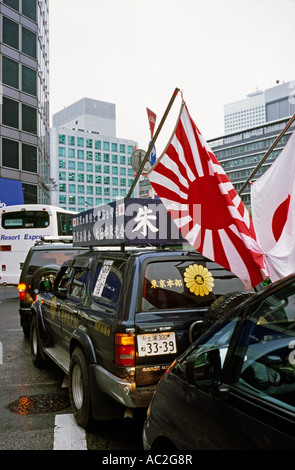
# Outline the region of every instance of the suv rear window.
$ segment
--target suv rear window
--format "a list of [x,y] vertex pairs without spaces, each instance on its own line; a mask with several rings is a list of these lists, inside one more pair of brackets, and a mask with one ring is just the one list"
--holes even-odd
[[60,266],[66,261],[81,252],[74,249],[72,250],[57,250],[55,251],[51,250],[45,251],[47,250],[34,251],[31,258],[29,262],[30,264],[28,270],[28,274],[33,274],[37,268],[47,265],[52,264],[56,264]]
[[[141,311],[148,311],[162,309],[189,308],[210,305],[215,298],[212,291],[213,277],[209,282],[208,270],[201,265],[197,265],[191,261],[179,262],[180,261],[150,262],[146,268],[141,305]],[[199,278],[193,275],[196,265],[200,272]],[[202,275],[206,276],[205,279]]]

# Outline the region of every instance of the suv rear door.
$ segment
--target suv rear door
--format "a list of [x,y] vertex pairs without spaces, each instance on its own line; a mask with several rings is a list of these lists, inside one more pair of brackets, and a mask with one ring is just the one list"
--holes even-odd
[[142,268],[143,277],[142,277],[137,299],[137,305],[135,318],[137,351],[136,356],[136,380],[137,386],[157,383],[162,374],[178,355],[182,353],[189,345],[189,329],[192,323],[202,320],[204,314],[215,299],[214,278],[206,266],[206,260],[202,257],[179,255],[174,255],[150,258],[145,261]]

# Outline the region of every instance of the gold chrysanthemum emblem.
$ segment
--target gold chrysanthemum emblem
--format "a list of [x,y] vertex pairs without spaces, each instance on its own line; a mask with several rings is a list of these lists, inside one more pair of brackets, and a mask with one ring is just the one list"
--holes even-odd
[[184,273],[184,279],[186,286],[190,291],[196,295],[202,296],[207,295],[212,291],[214,284],[214,279],[211,274],[205,266],[195,264],[189,266]]

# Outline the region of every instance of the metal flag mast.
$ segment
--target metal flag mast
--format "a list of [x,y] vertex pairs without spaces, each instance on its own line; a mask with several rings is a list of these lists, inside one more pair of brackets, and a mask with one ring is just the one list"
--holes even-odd
[[179,88],[175,88],[175,89],[169,103],[160,123],[155,133],[155,134],[150,143],[146,154],[137,173],[133,182],[126,197],[130,198],[137,182],[144,168],[144,167],[148,160],[151,152],[152,151],[157,138],[162,128],[171,108],[177,95],[180,90]]
[[260,168],[283,136],[295,120],[295,114],[294,114],[280,134],[274,142],[261,160],[256,167],[252,173],[246,181],[242,186],[237,194],[241,195],[241,194]]

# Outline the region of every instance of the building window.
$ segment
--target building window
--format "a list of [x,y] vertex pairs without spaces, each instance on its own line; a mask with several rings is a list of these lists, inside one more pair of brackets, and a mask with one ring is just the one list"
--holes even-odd
[[11,20],[3,16],[3,42],[8,45],[14,48],[14,49],[18,49],[19,47],[19,29],[18,24]]
[[93,164],[91,163],[87,163],[86,166],[86,171],[91,172],[93,172]]
[[84,159],[84,150],[78,150],[77,153],[78,159]]
[[78,185],[78,193],[80,194],[84,194],[85,189],[84,191],[84,185]]
[[86,154],[86,159],[90,161],[94,160],[93,159],[93,152],[91,151],[87,151]]
[[88,194],[92,195],[93,193],[93,186],[87,186],[86,190],[87,194]]
[[86,147],[88,148],[92,148],[93,146],[93,140],[91,139],[86,139]]
[[26,54],[31,57],[36,58],[36,34],[29,30],[23,27],[22,30],[22,52]]
[[59,174],[59,180],[64,181],[66,180],[66,172],[62,171],[60,171]]
[[75,205],[76,201],[75,203],[76,200],[76,197],[74,196],[69,196],[69,204],[71,205]]
[[75,149],[71,148],[68,149],[68,154],[69,158],[75,158]]
[[37,76],[36,71],[27,67],[23,65],[22,68],[22,91],[26,93],[30,94],[34,96],[37,96]]
[[118,164],[118,155],[114,154],[112,156],[112,164]]
[[77,169],[80,171],[84,171],[84,163],[82,162],[78,162],[77,165]]
[[126,163],[126,157],[124,156],[120,156],[120,163],[121,165],[125,165]]
[[97,162],[101,162],[101,153],[97,152],[95,152],[95,161]]
[[30,106],[22,104],[22,130],[33,134],[37,134],[37,109]]
[[116,143],[112,143],[112,152],[117,152],[118,150],[118,144]]
[[77,181],[80,182],[84,182],[84,174],[79,173],[77,177]]
[[2,166],[17,169],[19,168],[19,142],[4,138],[2,140]]
[[59,168],[61,169],[65,169],[66,167],[66,160],[64,160],[60,159],[59,162]]
[[66,204],[66,195],[59,195],[59,203]]
[[84,196],[78,196],[78,205],[84,206],[85,202],[85,200]]
[[72,161],[72,160],[68,162],[68,169],[73,170],[75,169],[75,161]]
[[19,88],[19,70],[18,63],[4,56],[3,55],[2,62],[2,79],[3,83],[9,86],[13,87],[17,89]]
[[103,150],[105,151],[109,151],[110,146],[109,142],[103,142]]
[[36,0],[22,0],[22,14],[27,17],[36,22],[37,18],[36,9]]
[[59,134],[59,144],[64,144],[65,146],[66,140],[66,136],[63,134]]
[[126,153],[125,149],[125,145],[124,144],[120,144],[120,153]]
[[70,194],[71,193],[75,193],[76,191],[76,186],[73,184],[69,184],[68,189]]
[[75,173],[73,172],[69,172],[68,176],[68,180],[71,181],[75,181]]
[[3,125],[5,125],[16,128],[19,128],[19,104],[18,102],[5,97],[3,97],[2,110],[2,121]]
[[87,182],[89,183],[93,183],[93,175],[91,174],[87,174],[86,179]]
[[17,11],[19,11],[19,0],[3,0],[3,3],[7,5],[13,9]]
[[66,192],[66,184],[64,183],[60,183],[59,186],[59,192]]
[[78,137],[77,140],[77,145],[80,147],[84,147],[84,138]]
[[68,145],[75,146],[75,136],[68,136]]
[[37,147],[26,144],[22,144],[22,168],[24,171],[28,171],[33,173],[37,173]]
[[59,147],[59,157],[65,157],[66,155],[66,151],[65,147]]
[[101,150],[101,141],[99,141],[95,140],[95,149]]

